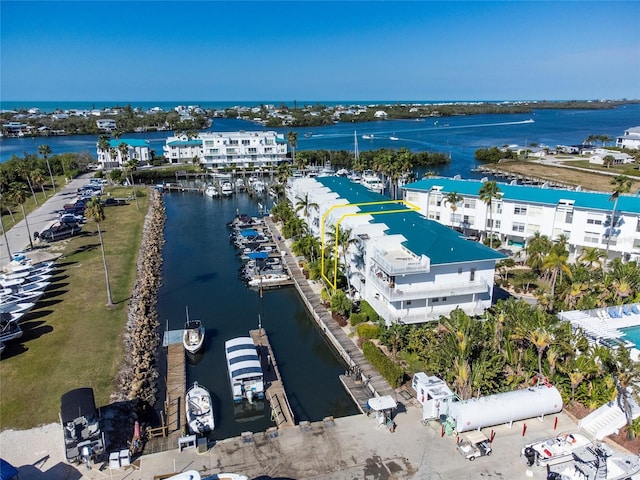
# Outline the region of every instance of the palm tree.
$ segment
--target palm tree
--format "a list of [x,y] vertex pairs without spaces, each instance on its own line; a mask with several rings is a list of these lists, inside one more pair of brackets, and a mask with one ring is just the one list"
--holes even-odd
[[129,159],[129,147],[127,143],[123,142],[122,142],[118,145],[117,149],[120,154],[121,165],[123,165],[124,166]]
[[298,133],[294,131],[289,131],[287,134],[287,140],[289,143],[291,147],[292,151],[292,160],[294,164],[296,163],[295,156],[295,150],[297,145],[298,137]]
[[600,269],[602,266],[602,261],[604,252],[597,247],[585,247],[578,258],[579,262],[590,270]]
[[[8,206],[8,201],[5,195],[0,194],[0,226],[2,229],[9,260],[12,256],[5,228],[2,219],[2,214],[5,206]],[[10,208],[8,212],[11,212]]]
[[106,259],[102,233],[100,226],[100,224],[105,218],[104,210],[102,205],[98,199],[94,197],[87,203],[85,213],[86,217],[93,218],[96,224],[100,241],[106,283],[107,297],[107,306],[113,306],[108,269]]
[[458,204],[464,200],[464,198],[456,192],[454,191],[447,194],[443,201],[449,205],[452,212],[451,218],[452,226],[454,219],[454,215],[457,209]]
[[525,261],[525,264],[534,270],[540,273],[544,259],[550,252],[553,245],[549,238],[545,235],[541,235],[540,231],[536,231],[533,236],[529,237],[526,242],[525,250],[527,257]]
[[483,184],[478,193],[479,199],[487,205],[489,215],[490,231],[490,248],[493,248],[493,217],[492,219],[493,201],[495,199],[500,198],[500,194],[501,190],[495,181],[488,181]]
[[133,188],[133,193],[135,200],[137,209],[139,210],[139,205],[135,186],[133,176],[133,172],[136,168],[138,164],[138,159],[131,159],[125,163],[125,177],[128,172],[131,179],[131,184]]
[[611,196],[610,196],[609,200],[614,202],[611,217],[605,252],[605,264],[607,263],[609,251],[610,241],[617,223],[615,219],[615,215],[620,194],[626,193],[630,191],[633,182],[625,175],[617,175],[610,182],[613,187]]
[[28,192],[24,183],[20,182],[13,182],[10,187],[10,198],[16,203],[20,205],[27,230],[29,242],[31,249],[33,249],[33,244],[27,217],[24,207],[24,204],[28,196]]
[[46,162],[51,181],[53,191],[54,191],[55,194],[55,187],[54,176],[53,178],[51,167],[48,158],[49,156],[52,152],[51,148],[48,145],[44,144],[38,147],[38,152],[42,155]]
[[310,227],[309,215],[312,209],[318,210],[319,207],[317,203],[313,202],[309,199],[309,195],[307,192],[304,197],[296,197],[295,212],[297,213],[301,211],[305,218],[309,227]]
[[571,279],[572,272],[567,263],[568,259],[568,254],[561,254],[553,250],[545,259],[542,266],[542,270],[550,273],[551,277],[550,281],[551,283],[551,297],[554,298],[556,283],[560,274],[560,277],[564,271]]
[[277,166],[277,179],[281,184],[285,185],[292,174],[291,168],[291,164],[284,162]]
[[610,168],[615,162],[615,157],[612,155],[605,155],[607,156],[603,157],[603,166]]
[[31,182],[31,171],[30,167],[27,163],[27,157],[25,160],[20,162],[17,167],[17,170],[21,177],[26,181],[30,191],[34,199],[36,205],[39,205],[36,195]]
[[44,183],[45,181],[43,175],[43,173],[38,167],[31,172],[31,178],[33,182],[36,186],[40,186],[40,187],[45,198],[47,198],[47,196],[44,187]]

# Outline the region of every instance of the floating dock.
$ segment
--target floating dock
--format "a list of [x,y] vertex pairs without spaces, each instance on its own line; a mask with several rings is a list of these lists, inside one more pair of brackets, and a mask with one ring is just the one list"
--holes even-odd
[[265,397],[270,403],[272,414],[272,419],[278,428],[285,428],[295,426],[295,419],[289,401],[287,397],[275,357],[265,330],[261,328],[249,332],[258,352],[263,372],[263,377],[265,388]]

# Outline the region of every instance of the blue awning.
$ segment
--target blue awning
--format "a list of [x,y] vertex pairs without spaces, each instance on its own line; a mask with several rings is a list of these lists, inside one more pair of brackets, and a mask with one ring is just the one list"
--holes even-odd
[[251,259],[264,259],[268,258],[269,255],[268,252],[252,252],[248,254],[248,257]]
[[259,233],[255,230],[251,229],[246,229],[248,230],[243,230],[241,231],[241,235],[244,237],[248,237],[257,236],[258,234]]
[[17,476],[19,472],[15,467],[3,459],[0,459],[0,480],[10,480]]

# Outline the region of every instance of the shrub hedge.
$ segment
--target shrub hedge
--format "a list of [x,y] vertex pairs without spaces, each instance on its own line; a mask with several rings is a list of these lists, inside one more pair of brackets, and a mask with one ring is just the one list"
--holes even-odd
[[377,338],[379,337],[381,330],[380,325],[367,323],[363,323],[358,325],[356,329],[357,335],[362,338],[367,340]]
[[402,368],[394,363],[374,344],[370,341],[366,341],[362,346],[363,353],[368,362],[388,381],[392,388],[396,388],[401,385],[404,377],[404,372]]
[[351,326],[355,326],[360,324],[364,322],[366,322],[366,317],[367,316],[362,313],[351,313],[350,318],[350,322]]
[[366,301],[362,300],[360,303],[360,313],[365,316],[365,321],[378,322],[379,320],[379,316],[375,310]]

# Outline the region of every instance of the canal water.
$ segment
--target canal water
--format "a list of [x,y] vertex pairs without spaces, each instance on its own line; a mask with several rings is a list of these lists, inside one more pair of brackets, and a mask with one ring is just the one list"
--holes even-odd
[[233,408],[224,352],[224,342],[232,337],[247,336],[249,330],[258,328],[259,320],[268,334],[296,420],[318,421],[327,416],[341,417],[356,414],[357,410],[337,377],[345,371],[345,367],[319,332],[294,287],[265,291],[261,297],[257,291],[248,289],[237,275],[242,262],[229,238],[230,231],[226,225],[238,213],[258,215],[258,201],[244,192],[229,198],[214,199],[195,193],[166,193],[165,198],[167,217],[164,252],[163,283],[159,293],[158,308],[160,322],[171,329],[183,329],[187,310],[191,319],[200,319],[206,328],[204,352],[187,359],[187,387],[196,381],[208,388],[212,394],[215,409],[216,425],[212,438],[219,439],[238,435],[246,431],[263,431],[273,425],[269,407],[264,402],[253,408]]

